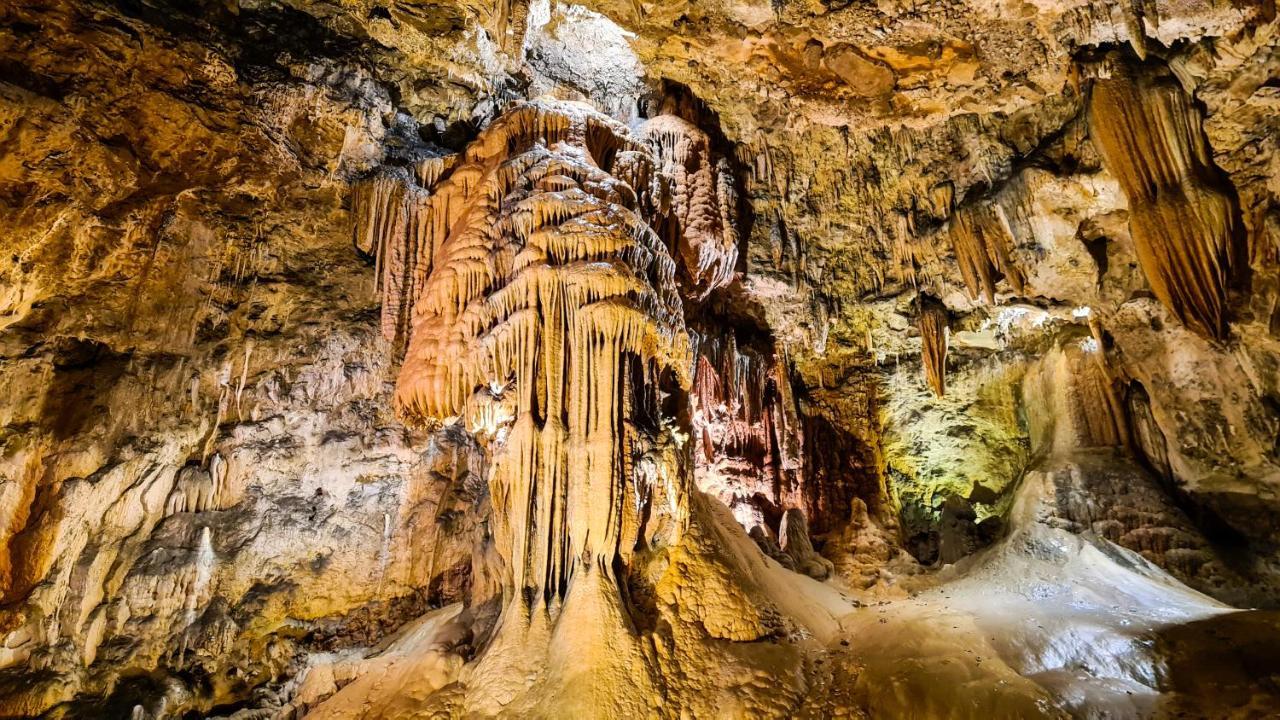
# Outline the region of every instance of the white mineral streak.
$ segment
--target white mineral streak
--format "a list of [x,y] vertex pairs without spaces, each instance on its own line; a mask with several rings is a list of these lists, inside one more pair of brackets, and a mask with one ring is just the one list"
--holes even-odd
[[207,593],[216,561],[216,557],[212,545],[212,538],[210,528],[206,526],[201,528],[198,546],[194,556],[194,579],[186,600],[185,610],[186,616],[186,623],[189,625],[195,621],[201,603]]

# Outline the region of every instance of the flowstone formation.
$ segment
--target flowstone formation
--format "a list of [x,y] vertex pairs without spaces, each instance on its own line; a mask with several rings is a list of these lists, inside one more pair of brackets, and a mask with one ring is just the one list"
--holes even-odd
[[1130,215],[1129,226],[1141,265],[1157,298],[1182,322],[1203,335],[1220,340],[1227,338],[1228,289],[1239,286],[1248,266],[1238,208],[1233,198],[1220,189],[1222,182],[1207,153],[1199,114],[1181,88],[1169,78],[1133,77],[1129,69],[1121,65],[1115,76],[1096,81],[1091,98],[1090,119],[1100,152],[1109,170],[1116,176],[1129,201]]
[[[383,305],[383,333],[393,343],[407,337],[394,400],[399,417],[414,425],[459,424],[487,447],[492,559],[476,558],[472,572],[485,565],[502,580],[487,598],[473,589],[470,606],[452,619],[475,653],[466,667],[427,683],[460,687],[427,700],[427,705],[481,712],[611,707],[621,715],[674,714],[705,701],[686,694],[708,681],[686,677],[691,632],[755,642],[785,626],[762,612],[769,601],[704,541],[697,526],[716,522],[690,485],[688,397],[693,361],[672,251],[680,252],[693,294],[704,296],[706,283],[724,283],[726,270],[711,261],[726,236],[731,217],[716,204],[729,193],[707,196],[711,155],[703,134],[677,118],[656,117],[633,140],[625,127],[581,105],[534,103],[518,106],[488,127],[459,156],[421,159],[415,172],[380,173],[357,188],[354,243],[373,254]],[[807,525],[797,509],[785,534],[808,564],[831,569],[808,545]],[[350,701],[340,694],[316,712],[326,718]],[[795,665],[797,657],[765,660],[761,672]],[[705,590],[721,594],[716,605],[686,593]],[[676,165],[662,166],[662,154],[675,152]],[[654,226],[679,234],[665,242]]]
[[503,436],[491,484],[498,549],[512,573],[505,590],[511,600],[535,601],[528,611],[544,611],[563,600],[575,574],[612,573],[616,561],[624,564],[643,536],[655,499],[667,495],[678,504],[683,490],[669,462],[640,445],[662,431],[662,394],[683,392],[687,386],[688,344],[674,281],[675,267],[664,246],[639,214],[653,205],[655,176],[649,156],[623,138],[624,129],[586,110],[554,110],[531,105],[513,111],[484,131],[448,176],[431,187],[427,221],[431,231],[408,248],[412,278],[424,278],[410,307],[415,320],[394,400],[401,415],[412,423],[463,415],[469,428]]

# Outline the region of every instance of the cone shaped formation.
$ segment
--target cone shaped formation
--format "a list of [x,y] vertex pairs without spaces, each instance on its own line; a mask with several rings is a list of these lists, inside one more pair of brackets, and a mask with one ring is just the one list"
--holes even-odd
[[922,303],[918,324],[922,342],[922,363],[926,381],[938,397],[944,396],[946,387],[946,361],[948,346],[948,318],[946,308],[936,300]]

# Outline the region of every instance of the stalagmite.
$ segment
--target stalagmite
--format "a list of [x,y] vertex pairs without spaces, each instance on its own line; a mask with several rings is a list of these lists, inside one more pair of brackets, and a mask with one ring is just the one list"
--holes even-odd
[[[379,252],[389,257],[413,249],[414,294],[401,310],[411,321],[393,400],[399,417],[411,426],[461,426],[486,449],[491,562],[481,572],[497,574],[497,618],[471,624],[476,655],[469,668],[467,708],[496,708],[544,681],[564,704],[645,702],[662,678],[693,659],[690,634],[753,642],[776,632],[778,619],[756,582],[772,573],[731,515],[726,523],[690,483],[691,376],[699,375],[705,404],[735,400],[721,443],[788,473],[799,469],[801,427],[784,361],[768,353],[739,353],[735,341],[702,339],[695,354],[684,320],[684,305],[731,277],[733,258],[723,254],[699,266],[678,268],[669,251],[692,247],[684,234],[729,222],[727,213],[711,224],[672,231],[672,186],[695,194],[706,186],[675,180],[654,158],[659,152],[631,139],[626,128],[576,104],[537,103],[518,106],[492,124],[446,168],[429,167],[429,188],[407,178],[406,195],[421,194],[423,206],[408,213],[425,230],[415,238],[396,232]],[[810,544],[799,495],[793,492],[788,557],[800,557],[806,572],[825,578],[832,570]],[[701,598],[708,584],[724,597],[711,605]],[[383,302],[399,302],[395,288],[382,284]],[[468,617],[494,607],[484,602],[468,606]],[[750,667],[774,666],[743,658]]]
[[815,551],[810,541],[807,519],[801,510],[793,508],[786,511],[782,520],[780,532],[782,550],[791,557],[797,570],[817,579],[824,579],[834,572],[833,563]]
[[200,529],[198,545],[193,557],[193,578],[184,603],[185,612],[184,619],[189,626],[196,619],[200,604],[204,601],[217,559],[213,548],[210,528],[206,526]]
[[946,308],[935,300],[924,298],[921,302],[920,314],[918,320],[922,346],[922,362],[925,378],[936,395],[940,397],[945,394],[946,381],[945,377],[948,346],[948,318]]
[[1218,189],[1213,180],[1215,173],[1201,129],[1199,113],[1183,90],[1170,79],[1133,78],[1118,69],[1113,77],[1094,82],[1090,107],[1090,129],[1107,169],[1118,179],[1130,205],[1129,226],[1140,264],[1155,295],[1180,321],[1202,335],[1224,340],[1228,331],[1227,291],[1247,269],[1243,256],[1239,211],[1232,197]]

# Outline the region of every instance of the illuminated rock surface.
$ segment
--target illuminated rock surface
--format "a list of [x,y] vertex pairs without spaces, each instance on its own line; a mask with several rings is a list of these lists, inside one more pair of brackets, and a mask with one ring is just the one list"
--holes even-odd
[[814,717],[1272,717],[1280,713],[1280,167],[1280,23],[1272,2],[705,2],[699,3],[362,0],[0,0],[0,718]]

